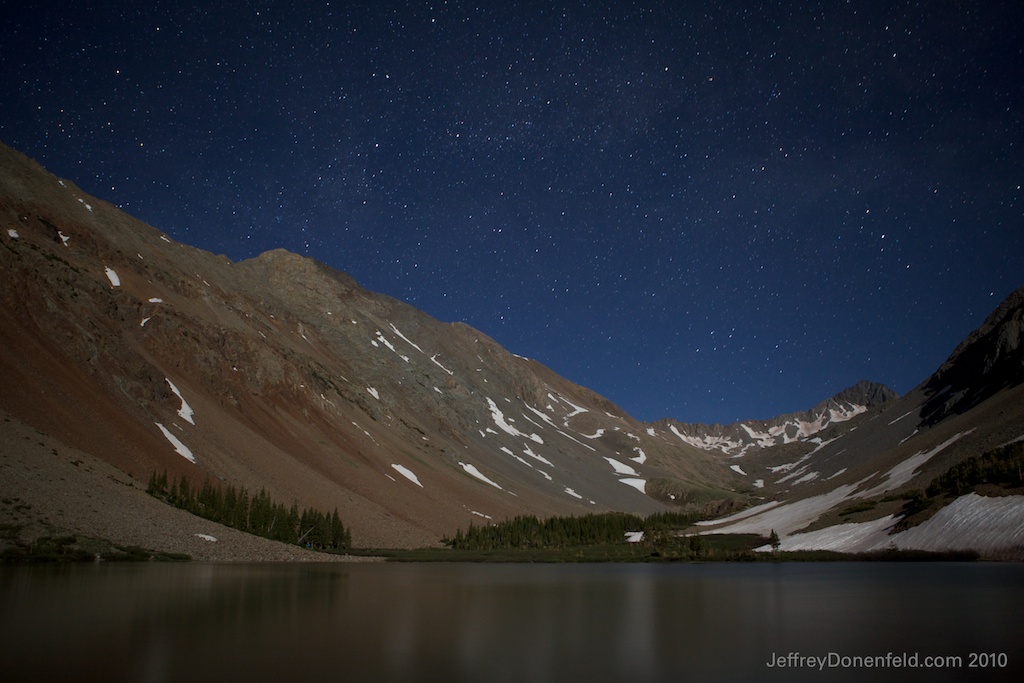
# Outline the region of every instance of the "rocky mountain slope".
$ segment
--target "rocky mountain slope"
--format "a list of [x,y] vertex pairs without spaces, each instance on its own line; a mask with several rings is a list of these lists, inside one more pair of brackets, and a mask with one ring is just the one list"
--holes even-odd
[[[863,382],[803,413],[727,426],[638,422],[606,399],[555,374],[540,363],[511,353],[477,330],[460,323],[443,323],[397,300],[364,290],[350,277],[312,260],[279,249],[239,263],[183,245],[60,179],[13,150],[0,146],[0,262],[5,284],[0,296],[0,409],[4,414],[4,468],[35,467],[35,481],[62,481],[77,461],[97,473],[113,466],[129,496],[108,496],[110,476],[78,479],[66,486],[40,486],[32,503],[40,521],[62,529],[82,530],[97,507],[121,510],[134,544],[156,523],[143,484],[154,471],[266,490],[276,499],[338,511],[360,546],[429,545],[460,527],[519,514],[574,514],[611,509],[645,513],[696,506],[730,512],[770,499],[779,507],[847,487],[883,487],[877,472],[952,439],[921,470],[973,454],[988,444],[1020,436],[1020,412],[1008,398],[1020,390],[1019,305],[1010,303],[1003,316],[979,330],[934,377],[902,399],[880,385]],[[13,477],[0,477],[0,492],[8,502],[18,497]],[[892,488],[915,482],[919,470],[911,469],[883,485]],[[18,436],[35,433],[46,450]],[[186,533],[186,545],[208,542]],[[980,367],[986,383],[972,382]]]
[[509,353],[484,334],[465,325],[442,323],[394,299],[364,290],[349,277],[312,260],[277,249],[241,264],[183,245],[45,171],[15,151],[0,149],[0,261],[6,285],[0,297],[0,332],[2,336],[0,406],[14,419],[109,463],[143,483],[153,471],[218,480],[255,490],[265,486],[276,499],[339,511],[359,545],[413,545],[430,543],[466,524],[526,512],[544,515],[618,509],[650,513],[674,504],[741,501],[735,475],[707,453],[687,448],[635,421],[609,401],[556,375],[540,363]]
[[783,549],[826,549],[853,552],[891,548],[935,550],[975,550],[992,557],[1024,559],[1024,487],[982,483],[978,491],[968,490],[952,499],[935,500],[925,518],[914,512],[930,482],[956,464],[996,449],[1024,441],[1024,386],[1021,382],[1024,354],[1020,332],[1024,311],[1023,287],[1012,293],[950,356],[932,376],[904,396],[867,411],[848,432],[827,435],[810,451],[784,453],[781,449],[768,449],[738,460],[747,476],[761,478],[765,501],[738,514],[703,526],[718,533],[780,533]]

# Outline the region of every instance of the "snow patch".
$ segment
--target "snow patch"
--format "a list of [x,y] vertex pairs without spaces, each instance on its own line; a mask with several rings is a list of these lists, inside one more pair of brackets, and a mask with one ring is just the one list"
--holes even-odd
[[142,319],[140,323],[140,327],[144,327],[149,320],[151,319],[151,317],[147,317]]
[[193,535],[205,541],[212,542],[217,542],[218,540],[217,538],[211,535],[201,533],[197,533]]
[[[524,405],[528,410],[536,415],[559,434],[592,451],[597,451],[594,447],[581,441],[561,430],[555,425],[550,416],[524,402]],[[549,410],[553,409],[549,406],[547,406]],[[530,420],[530,421],[537,425],[537,423]],[[525,418],[529,420],[529,418],[524,415]]]
[[573,488],[565,487],[564,492],[571,496],[572,496],[578,499],[583,499],[583,497],[572,489]]
[[741,467],[738,465],[731,465],[730,468],[733,471],[741,475],[745,476],[748,474],[747,473],[743,471]]
[[355,427],[359,429],[376,444],[379,445],[376,441],[371,434],[355,421],[352,421],[352,423]]
[[700,449],[705,450],[718,450],[726,454],[730,454],[732,450],[741,446],[740,442],[732,441],[724,437],[719,437],[706,435],[702,438],[687,435],[679,431],[673,423],[669,429],[683,442]]
[[908,436],[903,438],[899,443],[899,445],[901,445],[905,442],[917,435],[919,431],[920,430],[916,429]]
[[416,344],[406,337],[393,323],[388,323],[394,333],[406,342],[411,346],[421,353],[424,353],[422,349]]
[[554,467],[553,463],[548,460],[542,456],[533,452],[529,446],[524,446],[524,453],[529,456],[551,467]]
[[641,493],[645,494],[647,492],[645,490],[646,482],[644,479],[636,478],[623,478],[618,480],[622,483],[632,487],[636,489]]
[[771,501],[749,508],[725,517],[713,520],[702,520],[695,523],[698,526],[709,526],[718,524],[735,522],[761,513],[776,507],[780,505],[779,501]]
[[[390,350],[398,354],[397,350],[389,340],[378,330],[376,332],[376,340],[385,346]],[[371,343],[375,343],[372,340]]]
[[544,444],[543,439],[535,433],[531,434],[525,434],[509,424],[504,415],[495,402],[490,397],[485,397],[491,412],[493,420],[498,427],[504,431],[514,436],[518,436],[527,438],[537,443]]
[[603,458],[614,468],[616,475],[624,475],[639,476],[639,473],[632,467],[616,460],[613,458],[607,456]]
[[163,425],[159,423],[155,423],[165,437],[172,445],[177,453],[188,460],[194,463],[197,462],[192,452]]
[[459,464],[467,473],[483,482],[501,490],[505,490],[502,487],[479,471],[474,465],[461,462]]
[[178,397],[181,402],[181,406],[177,412],[180,417],[194,426],[195,424],[193,417],[194,415],[194,411],[187,403],[179,390],[170,379],[165,377],[165,380],[174,394]]
[[13,239],[19,239],[19,234],[17,230],[12,228],[9,228],[7,232],[8,232],[9,237]]
[[379,393],[377,389],[373,387],[367,387],[367,390],[369,394],[375,398],[375,399],[380,400],[380,398]]
[[147,300],[151,303],[163,303],[163,299],[154,297]]
[[1000,445],[1000,447],[1004,447],[1012,444],[1017,442],[1024,441],[1024,435],[1022,435],[1015,438]]
[[118,287],[122,284],[118,275],[113,269],[109,267],[105,267],[105,272],[110,282],[112,287]]
[[567,423],[569,419],[579,414],[589,412],[587,409],[574,404],[570,401],[560,396],[557,397],[548,392],[548,396],[551,400],[564,402],[573,408],[573,411],[567,414],[563,418],[563,424],[567,426]]
[[401,465],[392,463],[392,467],[410,481],[422,488],[424,487],[414,472]]
[[909,411],[900,416],[888,423],[890,426],[896,423],[915,412],[916,409]]
[[[638,446],[633,448],[634,451],[638,453],[638,455],[630,458],[629,459],[639,464],[644,464],[647,459],[645,452]],[[627,436],[633,436],[632,434]]]
[[453,372],[440,363],[437,359],[438,354],[435,354],[429,358],[433,363],[450,375],[453,375]]
[[643,541],[644,537],[644,531],[628,531],[624,533],[626,541],[630,543],[638,543]]
[[740,426],[755,442],[759,447],[767,447],[775,445],[775,436],[769,432],[760,432],[756,431],[746,424],[741,424]]
[[499,450],[514,458],[522,464],[534,470],[533,466],[524,459],[516,454],[508,448],[502,445]]

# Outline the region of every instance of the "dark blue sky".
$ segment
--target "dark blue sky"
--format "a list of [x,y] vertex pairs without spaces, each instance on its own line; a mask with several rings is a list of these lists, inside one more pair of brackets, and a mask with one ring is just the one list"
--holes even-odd
[[4,3],[4,39],[0,43],[0,139],[181,241],[240,260],[277,246],[304,253],[351,274],[365,287],[400,298],[443,320],[464,320],[507,346],[608,397],[638,418],[725,423],[804,409],[862,378],[884,382],[902,394],[927,377],[1009,292],[1024,284],[1024,34],[1024,2],[835,2],[463,3],[455,2],[221,3]]

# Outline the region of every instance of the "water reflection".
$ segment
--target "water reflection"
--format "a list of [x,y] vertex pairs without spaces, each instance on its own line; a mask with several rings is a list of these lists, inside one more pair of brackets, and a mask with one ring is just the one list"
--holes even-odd
[[[0,680],[200,681],[204,680],[503,681],[860,680],[967,680],[1021,680],[1024,630],[1018,617],[1024,605],[1024,568],[1020,565],[887,565],[883,564],[761,565],[215,565],[193,564],[0,568]],[[764,664],[775,655],[805,654],[883,655],[891,651],[967,655],[971,651],[1008,653],[1008,669],[919,671],[770,669]]]

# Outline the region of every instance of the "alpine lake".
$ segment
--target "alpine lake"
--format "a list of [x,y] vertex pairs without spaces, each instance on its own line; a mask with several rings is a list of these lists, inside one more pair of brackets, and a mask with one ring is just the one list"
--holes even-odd
[[806,563],[546,564],[397,563],[270,564],[108,563],[0,566],[0,681],[631,681],[1024,681],[1024,565],[1017,563],[810,562]]

